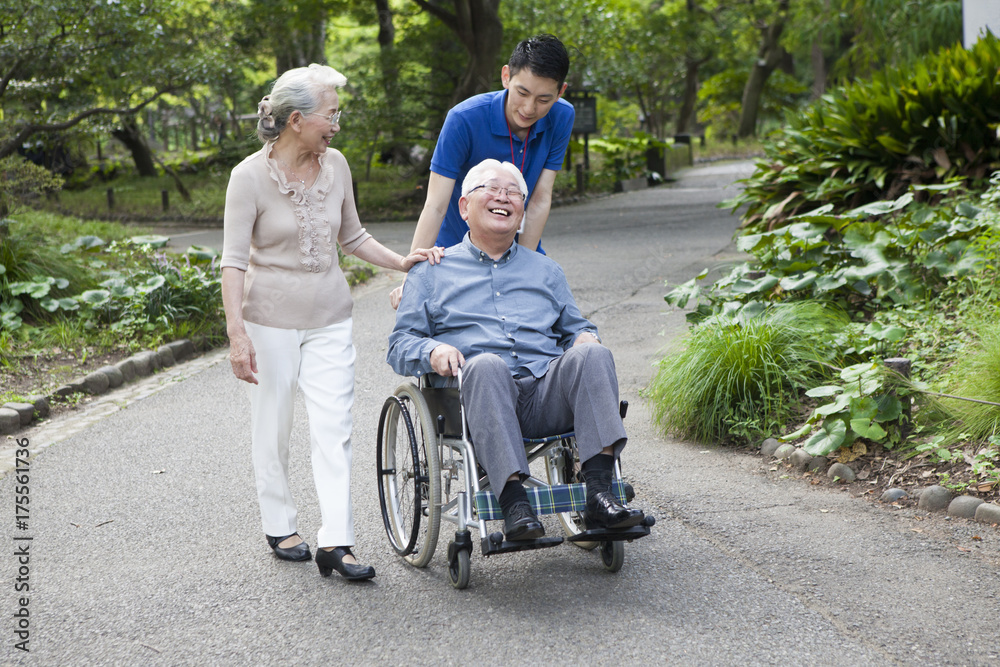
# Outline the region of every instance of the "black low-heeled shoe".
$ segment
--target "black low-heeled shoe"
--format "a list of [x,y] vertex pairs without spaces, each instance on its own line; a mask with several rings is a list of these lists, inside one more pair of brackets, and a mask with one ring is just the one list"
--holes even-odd
[[349,547],[336,547],[329,551],[321,548],[317,550],[315,559],[321,575],[328,578],[334,569],[346,579],[354,581],[372,579],[375,575],[374,567],[344,562],[343,558],[348,555],[354,556]]
[[280,559],[297,562],[310,560],[312,556],[308,544],[303,540],[300,544],[290,547],[281,547],[277,545],[298,533],[294,533],[289,535],[276,537],[267,535],[265,536],[269,545],[272,549],[275,555]]

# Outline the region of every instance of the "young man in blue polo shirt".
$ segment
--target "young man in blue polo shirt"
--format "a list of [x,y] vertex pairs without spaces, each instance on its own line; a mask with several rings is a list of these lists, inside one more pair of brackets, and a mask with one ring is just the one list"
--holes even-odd
[[[556,172],[561,168],[574,123],[575,112],[571,104],[561,99],[567,87],[565,80],[569,67],[569,56],[562,42],[552,35],[543,34],[521,41],[501,71],[502,90],[478,95],[461,102],[449,111],[435,147],[426,198],[413,238],[414,247],[451,246],[460,242],[469,228],[458,212],[461,182],[472,167],[488,158],[512,162],[522,171],[529,190],[526,212],[518,240],[521,245],[543,252],[539,242],[549,214]],[[393,307],[398,305],[402,288],[397,288],[391,296]]]

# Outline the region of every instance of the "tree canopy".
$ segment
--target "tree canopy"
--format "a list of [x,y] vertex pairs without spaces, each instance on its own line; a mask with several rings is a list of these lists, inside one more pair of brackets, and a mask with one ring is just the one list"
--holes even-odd
[[[0,157],[80,136],[118,137],[137,154],[155,133],[143,109],[181,110],[194,126],[218,127],[217,140],[239,129],[238,118],[249,113],[278,72],[313,62],[328,62],[348,75],[349,120],[367,154],[432,142],[448,108],[467,96],[498,87],[499,69],[516,41],[545,31],[559,36],[571,50],[570,89],[599,92],[617,122],[606,130],[625,134],[642,131],[661,138],[680,132],[752,135],[781,124],[784,111],[805,105],[835,82],[853,80],[954,43],[961,38],[961,0],[570,0],[556,4],[542,0],[231,0],[36,0],[27,4],[6,0],[0,19]],[[195,127],[190,144],[202,140]]]

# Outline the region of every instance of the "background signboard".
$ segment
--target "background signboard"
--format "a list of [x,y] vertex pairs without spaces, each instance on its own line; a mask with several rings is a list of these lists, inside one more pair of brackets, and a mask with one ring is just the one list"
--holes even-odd
[[596,105],[597,101],[595,97],[567,97],[567,99],[573,106],[576,114],[573,129],[573,133],[592,134],[598,132]]

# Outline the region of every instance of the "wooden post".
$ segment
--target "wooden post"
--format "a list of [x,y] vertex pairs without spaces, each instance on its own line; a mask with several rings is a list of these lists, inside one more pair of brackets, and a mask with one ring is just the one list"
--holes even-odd
[[[906,358],[888,358],[883,361],[887,369],[896,373],[901,377],[905,379],[909,379],[911,370],[911,361]],[[911,417],[911,402],[909,396],[904,396],[899,399],[902,406],[902,415],[900,421],[901,434],[905,438],[910,428],[912,422]],[[894,395],[896,394],[894,387],[890,392]]]
[[168,190],[164,189],[165,190],[161,190],[161,197],[162,209],[165,213],[169,208],[169,194]]
[[108,207],[109,210],[113,210],[115,206],[114,196],[114,192],[113,188],[107,188],[106,194]]

